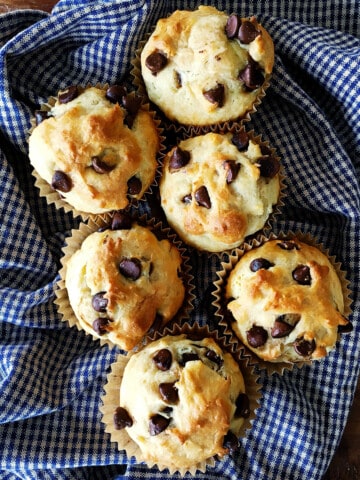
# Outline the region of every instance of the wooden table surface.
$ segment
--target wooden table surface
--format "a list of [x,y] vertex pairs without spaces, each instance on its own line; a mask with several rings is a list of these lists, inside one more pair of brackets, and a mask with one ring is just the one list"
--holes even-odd
[[[358,383],[353,405],[349,415],[348,421],[338,448],[323,479],[324,480],[360,480],[360,382]],[[11,10],[28,8],[37,9],[49,12],[56,2],[55,0],[15,0],[0,2],[0,14]],[[290,479],[280,479],[283,480],[292,480]],[[310,479],[302,479],[305,480],[312,480]]]

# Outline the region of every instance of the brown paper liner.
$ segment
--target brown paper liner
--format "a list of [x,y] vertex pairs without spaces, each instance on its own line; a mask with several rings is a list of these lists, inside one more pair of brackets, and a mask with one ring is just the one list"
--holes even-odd
[[[222,269],[216,272],[218,279],[214,281],[215,290],[213,292],[214,299],[213,304],[216,310],[215,314],[219,320],[219,325],[225,328],[225,333],[236,335],[231,326],[231,321],[229,321],[224,300],[226,283],[230,273],[243,255],[247,252],[262,245],[270,240],[288,240],[295,239],[319,249],[329,260],[333,266],[341,283],[344,302],[344,312],[341,313],[347,318],[351,313],[351,292],[349,288],[350,283],[346,278],[346,273],[342,268],[340,263],[336,261],[335,257],[330,255],[327,249],[313,237],[309,234],[298,231],[290,231],[277,234],[272,232],[267,235],[261,235],[257,238],[253,238],[250,242],[245,243],[239,248],[235,250],[227,260],[221,263]],[[310,365],[315,361],[320,360],[307,360],[296,362],[272,362],[263,360],[258,356],[238,339],[243,346],[250,359],[250,364],[257,364],[260,369],[264,370],[270,375],[276,373],[282,375],[286,369],[292,371],[294,367],[301,368],[305,365]],[[339,333],[338,340],[341,337]]]
[[[76,217],[80,216],[83,221],[86,221],[90,218],[95,220],[97,216],[105,215],[111,211],[100,214],[96,214],[91,212],[85,212],[77,209],[70,204],[66,199],[61,196],[61,193],[53,189],[51,185],[44,179],[40,175],[33,167],[33,175],[35,179],[35,185],[39,190],[40,196],[44,197],[49,205],[54,204],[57,209],[62,209],[67,213],[71,213]],[[140,199],[129,197],[129,203],[126,208],[133,206],[138,207],[140,202],[144,202],[157,185],[157,179],[162,166],[162,159],[164,155],[165,146],[164,144],[165,138],[163,134],[163,129],[161,125],[160,119],[156,116],[156,112],[150,108],[150,104],[145,101],[140,107],[151,114],[159,136],[159,148],[157,154],[157,165],[153,180]],[[44,104],[40,105],[40,110],[48,112],[52,109],[57,101],[57,97],[51,96]],[[89,84],[84,87],[78,85],[78,89],[82,92],[89,88],[93,87],[105,90],[111,85],[107,84],[101,84],[91,85]],[[28,133],[29,138],[36,125],[35,116],[31,120],[31,127]],[[136,92],[128,92],[129,95],[136,96]],[[147,96],[143,96],[144,101]]]
[[[118,430],[114,429],[113,417],[115,409],[120,405],[120,386],[122,379],[124,370],[129,360],[137,352],[133,351],[125,356],[119,355],[116,362],[112,364],[110,373],[107,378],[107,383],[104,387],[104,393],[100,410],[103,416],[102,421],[105,425],[105,430],[110,436],[111,442],[115,442],[117,449],[125,451],[128,458],[133,457],[137,463],[144,462],[149,468],[156,467],[161,471],[168,468],[171,474],[178,472],[182,475],[189,473],[193,475],[198,471],[205,472],[207,467],[211,467],[215,465],[216,457],[212,457],[189,468],[180,469],[170,468],[166,465],[153,463],[147,463],[139,447],[128,434],[126,429]],[[198,324],[190,325],[186,323],[182,325],[174,325],[171,327],[166,327],[162,333],[157,332],[155,335],[146,337],[141,349],[150,343],[164,336],[170,335],[175,336],[183,334],[192,335],[203,338],[210,337],[224,350],[230,353],[239,365],[244,379],[246,391],[250,402],[250,416],[245,420],[239,433],[238,438],[245,437],[248,430],[250,430],[255,419],[257,410],[262,396],[260,392],[261,387],[258,383],[259,377],[254,371],[254,367],[249,364],[249,359],[243,355],[243,351],[236,339],[232,336],[219,336],[218,330],[210,330],[208,326],[201,327]]]
[[[67,323],[69,327],[75,327],[80,331],[84,331],[86,335],[90,335],[94,341],[100,341],[100,346],[107,345],[111,348],[120,347],[110,340],[96,334],[92,334],[83,328],[71,307],[65,282],[67,271],[67,263],[70,257],[78,250],[85,239],[91,234],[101,229],[110,226],[114,213],[96,216],[96,220],[89,219],[88,223],[81,223],[78,229],[73,229],[70,236],[66,240],[66,246],[62,247],[63,256],[61,260],[62,267],[59,271],[60,278],[57,282],[54,290],[56,298],[54,302],[61,316],[63,321]],[[148,219],[146,215],[139,216],[134,214],[132,216],[133,220],[139,224],[147,227],[159,238],[166,238],[176,247],[180,254],[182,259],[181,272],[185,289],[185,297],[182,305],[174,317],[166,323],[169,324],[186,321],[190,316],[190,314],[193,309],[193,302],[195,298],[194,291],[193,277],[189,260],[188,252],[179,239],[171,232],[169,228],[164,228],[160,222],[156,222],[155,219]],[[158,328],[162,330],[165,325]]]
[[[269,144],[269,141],[264,141],[261,134],[256,134],[253,130],[247,131],[244,125],[234,123],[230,126],[219,128],[214,133],[220,134],[233,133],[242,131],[246,131],[251,141],[269,150],[271,156],[275,158],[280,163],[280,170],[278,174],[279,182],[279,194],[277,203],[273,205],[273,209],[272,211],[266,220],[262,228],[240,240],[238,246],[234,247],[218,252],[214,252],[192,246],[188,246],[191,250],[196,252],[201,255],[205,253],[210,256],[217,256],[220,260],[224,257],[230,255],[245,242],[247,242],[259,235],[260,232],[265,234],[270,231],[273,224],[276,219],[282,212],[286,195],[286,178],[280,156],[277,156],[276,149]],[[175,139],[175,144],[170,147],[168,151],[174,146],[182,141],[196,136],[205,135],[210,132],[203,132],[197,135],[189,132],[182,132],[177,135]],[[182,238],[181,234],[178,232],[179,237]],[[186,239],[182,239],[184,243],[186,243]],[[167,153],[165,152],[164,159]]]
[[165,130],[169,130],[179,134],[183,134],[198,135],[202,133],[212,132],[210,131],[216,132],[220,129],[228,129],[233,123],[241,125],[251,120],[251,116],[255,113],[262,102],[270,85],[271,74],[266,74],[262,85],[250,109],[249,109],[240,116],[232,119],[207,125],[187,125],[167,118],[160,108],[151,101],[148,96],[147,91],[141,72],[141,53],[145,45],[150,37],[156,26],[153,26],[150,32],[147,33],[145,38],[139,42],[139,46],[135,51],[135,55],[131,62],[132,67],[131,72],[133,79],[133,83],[139,94],[145,96],[156,112],[158,117],[160,118]]

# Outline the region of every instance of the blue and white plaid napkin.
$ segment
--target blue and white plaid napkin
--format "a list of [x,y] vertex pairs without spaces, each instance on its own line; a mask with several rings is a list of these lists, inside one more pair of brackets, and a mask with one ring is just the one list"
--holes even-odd
[[[78,219],[47,205],[35,187],[27,154],[27,133],[33,111],[52,94],[71,84],[116,83],[127,77],[136,46],[157,19],[178,8],[194,8],[200,2],[155,0],[61,0],[50,15],[37,11],[17,11],[0,16],[0,372],[0,475],[2,479],[92,479],[179,478],[132,463],[111,443],[102,423],[99,408],[107,373],[118,352],[104,347],[61,321],[53,302],[61,249],[70,230],[78,225]],[[276,50],[274,74],[266,96],[249,126],[274,146],[281,157],[287,177],[288,194],[283,214],[277,218],[273,231],[300,230],[311,233],[343,264],[353,291],[353,332],[343,337],[336,350],[324,360],[309,367],[270,377],[261,375],[263,397],[257,417],[236,459],[227,458],[205,473],[196,475],[195,479],[268,480],[321,479],[338,444],[351,405],[359,371],[360,251],[360,34],[360,3],[349,0],[271,0],[213,2],[219,9],[247,16],[255,15],[273,37]],[[213,326],[214,321],[208,306],[211,300],[211,289],[219,264],[216,259],[194,254],[192,259],[197,285],[197,297],[193,319]]]

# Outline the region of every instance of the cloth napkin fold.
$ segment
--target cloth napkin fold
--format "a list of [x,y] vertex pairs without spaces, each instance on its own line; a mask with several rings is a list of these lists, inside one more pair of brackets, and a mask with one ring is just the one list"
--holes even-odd
[[[72,84],[116,83],[129,78],[130,64],[137,44],[159,19],[176,9],[195,8],[198,2],[176,0],[130,1],[61,0],[49,15],[39,11],[15,11],[0,16],[0,383],[0,475],[2,479],[91,479],[180,478],[133,463],[111,443],[102,423],[99,407],[107,374],[118,353],[117,349],[110,350],[62,322],[53,303],[62,247],[71,229],[78,226],[79,220],[46,204],[35,187],[27,154],[27,139],[31,116],[37,107],[60,89]],[[321,479],[339,442],[352,401],[359,373],[360,251],[360,50],[359,33],[360,3],[346,0],[230,1],[207,2],[229,13],[235,11],[242,16],[255,15],[274,38],[276,60],[270,88],[248,126],[274,146],[281,158],[287,178],[287,195],[282,213],[274,222],[273,231],[300,230],[317,238],[344,267],[353,293],[353,332],[343,337],[335,350],[325,359],[308,367],[269,377],[263,372],[260,376],[263,396],[257,417],[236,458],[228,457],[203,474],[194,475],[196,479],[271,480]],[[212,283],[220,266],[218,259],[202,254],[191,254],[197,297],[192,319],[216,327],[210,307]]]

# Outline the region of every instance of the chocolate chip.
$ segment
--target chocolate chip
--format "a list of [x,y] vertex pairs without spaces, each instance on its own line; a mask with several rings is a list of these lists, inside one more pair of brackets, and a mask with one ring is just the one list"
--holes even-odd
[[248,149],[249,143],[249,137],[247,133],[243,130],[242,131],[236,132],[233,134],[232,138],[232,142],[237,148],[241,153],[241,151],[245,151]]
[[349,333],[353,331],[353,325],[352,323],[348,321],[345,325],[338,325],[337,331],[342,334],[345,333]]
[[242,23],[238,32],[238,38],[242,44],[248,44],[252,42],[259,34],[259,33],[256,29],[255,25],[251,22],[247,20],[243,22]]
[[173,409],[172,407],[166,406],[164,407],[160,410],[162,414],[163,413],[167,415],[170,415],[172,413]]
[[114,165],[110,165],[103,161],[97,156],[93,156],[91,159],[92,166],[96,173],[101,174],[109,173],[111,171],[116,167]]
[[240,444],[239,446],[239,441],[237,437],[233,432],[229,431],[224,437],[223,443],[223,447],[228,450],[229,454],[232,454],[238,451]]
[[114,215],[112,220],[111,227],[112,230],[127,230],[131,229],[132,225],[132,220],[131,216],[121,211],[117,211]]
[[259,167],[261,176],[267,178],[272,178],[276,176],[280,169],[280,164],[278,160],[274,157],[270,156],[262,156],[264,157],[259,157],[256,161],[256,163]]
[[95,332],[99,335],[104,335],[108,330],[107,328],[111,321],[109,318],[101,317],[97,318],[96,318],[93,323],[92,326]]
[[125,277],[135,281],[136,280],[140,277],[141,273],[141,263],[139,259],[134,257],[132,258],[123,258],[120,263],[119,266],[120,273]]
[[174,404],[178,402],[179,399],[178,394],[178,390],[175,385],[175,381],[170,383],[161,383],[159,386],[159,391],[163,400],[168,403]]
[[159,331],[162,325],[163,321],[163,317],[161,314],[157,313],[156,312],[155,318],[148,332],[151,333],[158,331]]
[[170,369],[172,362],[172,354],[170,350],[166,349],[161,349],[154,355],[153,360],[158,369],[162,371],[166,371]]
[[205,355],[208,359],[220,367],[223,363],[223,358],[217,354],[213,350],[209,349],[208,349]]
[[236,178],[240,170],[241,164],[236,162],[235,160],[225,160],[222,165],[226,171],[226,183],[229,184],[233,182]]
[[250,263],[249,267],[252,272],[256,272],[261,269],[266,269],[266,270],[274,266],[274,264],[268,260],[260,257],[255,259]]
[[51,116],[48,111],[38,110],[36,110],[35,113],[35,119],[36,125],[38,125]]
[[153,75],[155,75],[159,72],[165,68],[168,62],[166,55],[158,51],[156,51],[152,53],[146,58],[145,63],[146,67],[151,71]]
[[310,268],[306,265],[300,265],[294,269],[292,273],[292,276],[295,281],[301,285],[310,285],[311,283],[311,277]]
[[185,166],[189,163],[190,159],[190,152],[187,151],[182,149],[178,146],[176,147],[175,147],[172,153],[170,158],[169,165],[170,169],[174,170],[179,169]]
[[315,349],[316,345],[315,340],[308,341],[303,338],[303,337],[298,339],[294,342],[294,348],[297,354],[303,357],[307,357],[311,355]]
[[195,192],[195,199],[198,205],[206,208],[209,209],[211,208],[211,203],[209,195],[206,187],[204,186],[200,186]]
[[128,189],[128,194],[131,195],[136,195],[140,193],[142,189],[142,183],[141,181],[138,177],[134,176],[130,178],[127,183]]
[[117,103],[122,104],[123,98],[127,93],[126,87],[121,85],[111,85],[107,90],[105,95],[108,100],[112,103]]
[[159,414],[155,414],[150,418],[149,423],[149,432],[151,436],[154,436],[159,434],[165,430],[168,426],[171,420],[170,418],[167,418]]
[[79,94],[79,92],[77,86],[70,86],[65,90],[59,93],[58,97],[59,103],[64,104],[68,103],[76,98]]
[[249,397],[244,393],[240,393],[237,398],[236,401],[236,407],[235,416],[237,417],[248,418],[250,414],[250,406]]
[[203,92],[204,97],[210,102],[210,103],[215,104],[220,108],[223,106],[224,102],[225,93],[225,89],[223,84],[218,84],[213,88]]
[[123,97],[122,102],[123,107],[130,113],[133,115],[136,115],[141,107],[142,101],[141,97],[132,95],[127,95]]
[[174,80],[176,88],[178,89],[182,87],[182,79],[180,73],[176,71],[174,71]]
[[93,309],[97,312],[102,312],[102,313],[106,312],[107,307],[108,303],[108,299],[104,298],[105,293],[107,292],[97,292],[92,298],[92,305]]
[[182,202],[188,204],[192,202],[192,195],[190,194],[185,195],[182,199]]
[[266,342],[268,337],[268,333],[267,332],[263,327],[254,325],[246,332],[248,342],[251,347],[256,348],[263,346]]
[[51,186],[56,190],[58,190],[65,193],[69,192],[72,188],[72,182],[70,177],[65,173],[59,170],[56,170],[52,178]]
[[235,14],[231,14],[228,18],[226,23],[225,32],[228,38],[231,39],[235,38],[237,36],[241,22],[239,16]]
[[189,352],[185,352],[184,354],[183,352],[181,359],[180,358],[179,363],[181,366],[185,366],[186,363],[191,361],[195,361],[199,360],[199,357],[197,353]]
[[254,90],[260,87],[264,82],[264,77],[261,69],[257,62],[250,58],[246,66],[239,74],[239,80],[243,81],[245,85],[248,90]]
[[287,240],[279,242],[277,244],[281,249],[289,251],[292,250],[299,250],[300,248],[294,241],[290,240]]
[[301,317],[300,314],[295,314],[289,313],[291,314],[284,314],[278,317],[277,317],[271,330],[271,336],[274,338],[282,338],[290,334],[297,324]]
[[130,416],[126,409],[122,407],[117,407],[114,413],[113,419],[114,421],[114,427],[116,430],[120,430],[126,427],[130,427],[133,425],[133,421]]
[[272,155],[272,150],[266,145],[260,145],[260,148],[262,155],[266,156],[267,155]]

